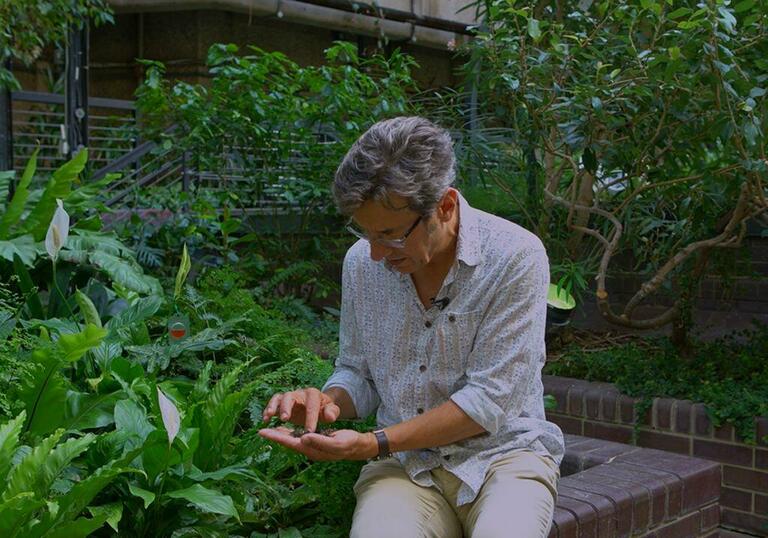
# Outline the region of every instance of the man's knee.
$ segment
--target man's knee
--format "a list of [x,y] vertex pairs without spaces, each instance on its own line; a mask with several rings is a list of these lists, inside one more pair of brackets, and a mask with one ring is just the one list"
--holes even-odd
[[461,538],[461,533],[458,520],[447,502],[436,489],[419,486],[411,481],[399,465],[380,462],[365,467],[355,487],[357,502],[350,537],[358,538]]

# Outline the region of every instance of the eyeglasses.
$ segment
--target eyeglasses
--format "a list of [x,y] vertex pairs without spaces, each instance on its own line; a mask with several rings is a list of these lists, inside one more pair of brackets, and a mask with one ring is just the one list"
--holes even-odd
[[350,219],[346,226],[347,231],[348,231],[357,237],[368,241],[372,243],[375,242],[384,247],[400,249],[404,248],[407,239],[424,217],[420,215],[404,234],[400,239],[387,239],[379,238],[373,239],[369,237],[361,230],[355,226],[354,222]]

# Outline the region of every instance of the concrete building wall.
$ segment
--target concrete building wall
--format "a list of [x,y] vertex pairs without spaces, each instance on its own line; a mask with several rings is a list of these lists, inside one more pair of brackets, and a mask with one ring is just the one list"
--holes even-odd
[[[253,16],[243,13],[220,10],[191,10],[116,14],[114,24],[91,29],[90,72],[91,96],[132,99],[135,90],[143,79],[144,70],[138,59],[158,60],[166,64],[169,78],[182,80],[193,83],[204,82],[209,78],[205,61],[208,49],[213,43],[236,43],[243,51],[249,44],[269,51],[280,51],[300,65],[321,65],[324,61],[324,52],[335,40],[344,39],[357,42],[364,51],[377,50],[377,39],[284,21],[275,17]],[[389,42],[384,48],[390,50],[398,47],[412,55],[421,66],[413,73],[422,88],[431,88],[456,85],[460,82],[455,70],[463,63],[451,51],[433,49],[406,42]],[[25,90],[50,91],[52,79],[63,68],[61,55],[49,50],[33,68],[15,70]]]

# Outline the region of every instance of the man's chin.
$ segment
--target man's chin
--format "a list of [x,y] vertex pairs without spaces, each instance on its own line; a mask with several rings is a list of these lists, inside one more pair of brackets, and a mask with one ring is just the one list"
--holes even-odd
[[412,264],[411,264],[409,259],[405,258],[402,258],[399,260],[392,261],[387,259],[383,260],[386,267],[391,270],[406,274],[412,272],[413,270]]

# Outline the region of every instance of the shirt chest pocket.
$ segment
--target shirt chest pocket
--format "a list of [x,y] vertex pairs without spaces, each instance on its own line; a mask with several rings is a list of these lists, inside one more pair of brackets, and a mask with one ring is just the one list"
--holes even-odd
[[439,356],[444,358],[451,367],[462,373],[466,366],[467,358],[474,348],[482,313],[481,309],[472,311],[460,312],[449,311],[444,312],[439,321],[437,335],[437,349]]

